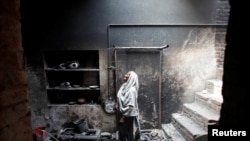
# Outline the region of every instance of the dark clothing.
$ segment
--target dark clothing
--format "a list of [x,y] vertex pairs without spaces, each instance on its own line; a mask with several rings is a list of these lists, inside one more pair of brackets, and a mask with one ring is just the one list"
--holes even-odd
[[140,130],[141,129],[137,128],[139,123],[138,122],[137,117],[125,117],[124,119],[124,123],[119,123],[119,135],[120,141],[137,141],[140,137]]
[[125,75],[124,79],[125,77],[126,82],[123,83],[119,90],[117,94],[118,109],[119,115],[118,114],[119,128],[119,135],[120,141],[137,141],[140,137],[140,132],[139,115],[139,111],[137,99],[138,97],[139,84],[138,77],[136,73],[132,71],[130,71]]

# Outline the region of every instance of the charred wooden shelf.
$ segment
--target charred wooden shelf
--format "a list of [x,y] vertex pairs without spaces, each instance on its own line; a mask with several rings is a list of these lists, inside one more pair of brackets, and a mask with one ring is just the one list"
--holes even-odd
[[62,88],[58,87],[50,88],[48,87],[45,89],[50,90],[70,90],[68,91],[75,90],[100,90],[100,88],[91,88],[85,87],[77,88],[71,87],[73,88]]
[[71,69],[64,69],[50,68],[45,68],[45,71],[99,71],[99,69],[93,68],[85,68]]
[[[99,50],[61,50],[57,51],[55,50],[53,51],[44,51],[44,70],[46,83],[45,85],[46,87],[47,97],[49,105],[58,106],[58,105],[69,106],[68,101],[76,101],[80,98],[85,98],[87,103],[91,103],[100,104],[99,98],[100,96],[100,84],[99,54]],[[99,86],[94,88],[88,86]],[[84,105],[83,103],[79,105]]]

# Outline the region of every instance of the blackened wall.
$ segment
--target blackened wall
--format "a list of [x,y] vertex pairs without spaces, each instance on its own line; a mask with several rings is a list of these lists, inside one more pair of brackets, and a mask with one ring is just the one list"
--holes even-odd
[[222,93],[224,102],[223,100],[220,121],[219,119],[219,124],[226,127],[239,127],[243,129],[249,130],[249,111],[247,107],[249,107],[249,102],[247,97],[249,94],[248,87],[249,74],[247,70],[243,66],[248,63],[248,58],[249,56],[247,50],[248,44],[248,37],[244,35],[245,29],[244,31],[245,26],[241,26],[245,24],[244,15],[250,10],[245,7],[246,3],[230,0],[230,6],[231,6],[226,38],[226,45],[224,67],[223,84]]
[[[209,1],[203,0],[190,0],[184,2],[180,0],[160,0],[156,1],[148,0],[149,1],[137,0],[132,2],[128,0],[118,1],[95,1],[87,0],[83,1],[79,0],[74,1],[64,0],[63,1],[56,0],[52,1],[26,1],[22,2],[22,11],[23,31],[25,48],[30,48],[26,52],[33,49],[37,51],[37,48],[67,48],[76,49],[84,47],[99,48],[107,47],[107,25],[112,24],[188,24],[214,24],[215,22],[216,0]],[[35,43],[36,49],[33,48]]]
[[15,140],[24,141],[32,141],[31,115],[31,112],[29,108],[28,97],[29,99],[28,92],[26,75],[25,66],[26,66],[25,61],[24,52],[22,46],[21,26],[19,9],[20,5],[20,0],[13,1],[5,0],[0,0],[0,57],[1,55],[0,64],[0,126],[0,141],[11,141]]
[[[169,44],[170,48],[163,51],[163,66],[162,107],[156,107],[157,115],[162,116],[162,120],[157,123],[146,125],[147,129],[161,122],[169,122],[170,114],[179,110],[182,103],[192,101],[194,92],[204,88],[204,80],[215,77],[216,73],[216,52],[215,48],[216,26],[196,26],[204,24],[215,24],[218,17],[216,17],[217,1],[213,0],[209,1],[205,0],[190,0],[186,1],[176,0],[138,0],[134,1],[126,0],[106,0],[98,1],[92,0],[56,1],[36,1],[28,0],[21,2],[23,45],[27,58],[28,68],[27,66],[30,96],[30,105],[32,109],[33,121],[33,127],[48,123],[51,128],[58,129],[59,124],[69,120],[68,111],[75,111],[66,107],[47,107],[45,95],[43,70],[42,51],[52,49],[84,50],[97,49],[101,51],[103,57],[102,76],[101,74],[103,84],[107,84],[107,72],[105,64],[108,64],[106,50],[114,44],[120,46],[159,46]],[[140,26],[130,27],[121,32],[120,28],[114,33],[113,27],[109,33],[108,25],[173,25],[171,26],[156,26],[152,30],[152,26]],[[106,130],[110,130],[114,128],[111,122],[100,122],[98,117],[96,121],[92,121],[96,126]],[[152,75],[148,69],[138,68],[137,73],[146,76]],[[107,93],[107,85],[103,85],[102,97],[104,98]],[[152,123],[151,119],[148,115],[143,119],[148,123]],[[109,121],[115,120],[115,118],[104,114]],[[158,79],[159,74],[153,75],[153,79]],[[80,116],[87,116],[76,112],[72,112]],[[154,111],[154,109],[147,109],[146,111]],[[140,104],[143,108],[143,99]],[[126,43],[124,39],[128,39]],[[158,93],[158,89],[154,91]],[[145,112],[145,109],[140,110]],[[160,111],[163,114],[159,115]]]
[[[171,113],[180,109],[181,109],[181,103],[193,101],[193,94],[197,91],[201,91],[205,86],[205,80],[215,78],[217,66],[216,65],[216,56],[215,43],[216,31],[222,27],[218,26],[196,25],[138,25],[134,26],[130,25],[124,25],[120,26],[116,25],[110,25],[109,32],[109,49],[114,50],[113,45],[119,49],[119,47],[145,47],[145,49],[141,49],[141,52],[135,49],[121,50],[117,50],[117,60],[115,60],[115,64],[117,64],[117,75],[118,83],[122,81],[122,77],[125,72],[130,69],[135,70],[138,74],[141,85],[139,95],[139,101],[141,108],[141,117],[147,121],[146,123],[159,125],[159,121],[168,123]],[[150,50],[146,47],[161,47],[169,44],[169,47],[162,50],[162,52],[155,50]]]

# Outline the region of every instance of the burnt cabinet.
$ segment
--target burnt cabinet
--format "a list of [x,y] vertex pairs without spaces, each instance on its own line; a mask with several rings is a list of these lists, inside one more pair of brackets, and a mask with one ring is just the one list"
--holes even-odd
[[48,103],[52,105],[60,104],[64,105],[83,104],[100,104],[100,92],[99,61],[99,54],[98,50],[90,50],[86,51],[44,51],[44,71],[46,82],[46,88]]

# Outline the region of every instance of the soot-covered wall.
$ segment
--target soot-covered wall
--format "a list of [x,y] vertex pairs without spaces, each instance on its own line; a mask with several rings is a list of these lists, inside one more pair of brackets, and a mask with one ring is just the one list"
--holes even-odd
[[[108,72],[106,68],[108,67],[108,51],[113,45],[122,46],[156,46],[169,45],[169,48],[163,50],[162,55],[162,86],[161,101],[159,101],[159,92],[158,82],[160,73],[159,66],[160,62],[150,62],[150,60],[159,60],[160,53],[154,53],[151,57],[142,55],[141,59],[137,60],[138,64],[128,64],[127,69],[134,69],[139,75],[141,79],[141,90],[139,103],[143,128],[151,128],[158,127],[161,122],[165,123],[170,121],[170,114],[180,110],[182,103],[192,101],[194,92],[204,89],[204,81],[215,76],[216,72],[215,39],[217,26],[202,25],[205,24],[215,24],[216,4],[216,0],[190,0],[186,1],[176,0],[137,0],[133,1],[129,0],[104,0],[100,1],[94,0],[71,0],[37,1],[27,0],[21,2],[22,27],[23,45],[27,60],[27,70],[29,86],[30,104],[32,112],[32,120],[33,128],[44,125],[51,129],[58,130],[62,123],[69,120],[84,117],[93,125],[105,131],[111,131],[115,130],[116,126],[115,116],[106,114],[100,106],[93,107],[63,107],[47,106],[43,65],[42,54],[44,50],[100,50],[101,70],[100,74],[102,89],[102,99],[108,95]],[[126,70],[121,68],[118,72],[117,80],[119,85],[120,78]],[[142,60],[147,58],[149,64],[143,65]],[[133,57],[133,52],[129,60],[138,59]],[[150,89],[151,82],[155,89]],[[155,115],[146,114],[150,112]],[[154,93],[157,93],[156,98]]]
[[[215,38],[217,29],[224,28],[219,26],[195,25],[153,25],[138,25],[134,26],[130,25],[110,25],[109,30],[109,49],[112,50],[110,54],[114,51],[116,51],[116,56],[113,60],[116,67],[117,86],[121,85],[123,75],[129,70],[133,70],[138,73],[140,83],[139,104],[143,127],[156,127],[161,123],[169,122],[171,113],[176,112],[181,109],[181,103],[189,102],[193,101],[195,92],[203,90],[205,87],[205,80],[216,78],[216,71],[217,67],[216,62]],[[148,49],[146,48],[162,47],[167,45],[169,48],[159,49]],[[141,49],[134,49],[137,47],[145,47]],[[126,49],[121,48],[133,47]]]

